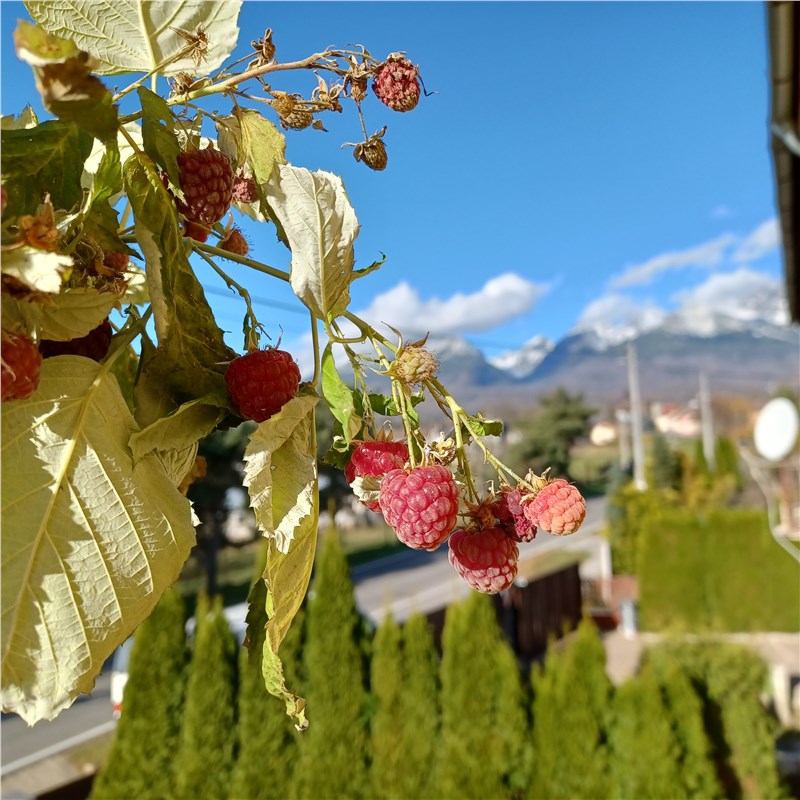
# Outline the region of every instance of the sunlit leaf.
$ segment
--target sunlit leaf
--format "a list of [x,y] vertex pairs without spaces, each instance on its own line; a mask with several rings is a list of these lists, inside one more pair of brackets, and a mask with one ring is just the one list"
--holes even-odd
[[26,246],[13,249],[3,254],[1,267],[2,274],[13,278],[21,283],[31,290],[48,293],[56,293],[60,291],[62,284],[62,277],[65,271],[72,266],[72,257],[65,255],[45,251],[32,247]]
[[335,419],[340,422],[345,440],[348,444],[358,434],[364,424],[361,415],[357,412],[353,389],[346,385],[337,370],[332,352],[332,346],[329,342],[323,353],[321,365],[321,373],[322,393]]
[[342,314],[349,302],[349,291],[354,261],[354,243],[359,231],[359,226],[340,177],[324,171],[313,172],[280,163],[266,187],[266,196],[272,211],[285,232],[292,252],[291,267],[291,284],[295,293],[318,319],[327,320]]
[[106,659],[149,614],[165,589],[175,581],[195,540],[189,502],[178,492],[157,457],[150,455],[135,464],[127,443],[137,427],[108,368],[78,356],[59,356],[44,361],[39,388],[29,399],[2,404],[2,650],[3,710],[19,713],[29,723],[53,718],[82,692],[89,692]]
[[[48,31],[60,37],[74,41],[77,46],[103,62],[98,70],[102,75],[129,72],[149,72],[187,49],[187,40],[173,30],[179,28],[194,34],[200,25],[208,40],[207,51],[200,62],[204,71],[209,72],[220,67],[236,45],[239,33],[237,22],[242,0],[187,0],[183,2],[154,2],[150,0],[116,0],[113,4],[98,7],[96,0],[27,0],[25,5],[34,20]],[[163,75],[174,75],[181,71],[196,72],[197,61],[189,51],[181,57],[158,70]]]

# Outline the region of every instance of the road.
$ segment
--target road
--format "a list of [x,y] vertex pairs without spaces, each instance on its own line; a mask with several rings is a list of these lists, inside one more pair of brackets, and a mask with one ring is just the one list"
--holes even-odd
[[[357,567],[352,573],[356,588],[356,601],[360,611],[378,625],[390,607],[400,622],[413,612],[440,608],[447,603],[466,597],[471,590],[458,577],[448,561],[446,547],[432,553],[410,550]],[[41,722],[31,727],[14,715],[4,715],[0,724],[0,775],[8,775],[30,764],[113,729],[109,692],[110,668],[107,664],[91,696],[83,696],[51,722]],[[586,519],[580,531],[569,537],[555,537],[540,533],[534,541],[520,547],[521,574],[526,563],[548,551],[563,549],[592,553],[604,517],[605,497],[588,500]]]

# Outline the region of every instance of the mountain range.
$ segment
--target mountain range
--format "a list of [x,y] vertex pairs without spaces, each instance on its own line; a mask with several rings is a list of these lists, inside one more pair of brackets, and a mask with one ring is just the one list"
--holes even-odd
[[498,402],[519,405],[561,386],[572,392],[582,392],[593,404],[627,399],[627,346],[634,343],[637,354],[641,389],[644,401],[684,402],[697,395],[700,372],[707,373],[713,393],[763,398],[780,385],[797,387],[800,370],[800,330],[781,324],[779,313],[773,309],[770,298],[755,298],[749,308],[738,309],[734,314],[709,313],[701,308],[683,308],[679,312],[647,314],[636,324],[577,327],[557,343],[535,335],[520,348],[488,359],[478,348],[459,338],[430,338],[427,344],[440,360],[440,380],[463,402],[488,406]]

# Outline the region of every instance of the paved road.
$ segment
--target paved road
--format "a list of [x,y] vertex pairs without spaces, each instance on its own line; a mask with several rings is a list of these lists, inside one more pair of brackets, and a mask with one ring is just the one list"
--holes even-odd
[[[470,590],[458,577],[448,561],[445,547],[433,553],[409,550],[353,569],[357,604],[361,612],[378,624],[382,621],[389,606],[401,622],[414,610],[424,611],[441,608],[445,603],[466,597]],[[36,761],[114,728],[109,695],[110,671],[109,666],[99,678],[92,696],[83,696],[51,722],[41,722],[31,727],[14,715],[4,716],[0,725],[0,742],[2,746],[0,774],[7,775]],[[554,537],[540,533],[536,539],[520,548],[521,567],[530,559],[550,550],[565,549],[593,551],[604,516],[605,498],[595,498],[587,502],[587,517],[580,531],[569,537]]]

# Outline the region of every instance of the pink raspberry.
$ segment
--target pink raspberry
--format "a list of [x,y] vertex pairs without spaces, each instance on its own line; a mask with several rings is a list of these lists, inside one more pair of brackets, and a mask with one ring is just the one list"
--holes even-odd
[[525,514],[537,527],[556,535],[564,535],[573,533],[578,530],[586,515],[586,507],[584,499],[576,487],[563,479],[556,479],[544,486],[530,503],[524,506]]
[[458,508],[458,488],[450,471],[444,466],[434,465],[410,469],[394,469],[387,473],[381,481],[379,503],[385,519],[401,541],[415,549],[435,550],[445,541],[456,525]]
[[[369,441],[360,443],[354,450],[350,460],[345,469],[345,474],[348,484],[352,484],[359,476],[379,477],[390,471],[400,468],[405,464],[409,456],[407,445],[400,441]],[[366,507],[374,511],[380,511],[379,501],[363,502]]]
[[420,98],[419,70],[410,60],[398,54],[392,54],[380,65],[376,69],[372,86],[374,93],[379,100],[391,109],[400,112],[406,112],[415,108]]
[[507,535],[502,528],[497,527],[473,532],[458,530],[449,539],[449,560],[461,577],[476,590],[488,594],[495,594],[508,588],[516,578],[519,553],[517,543]]
[[507,535],[520,542],[528,542],[534,539],[538,529],[525,514],[522,502],[523,494],[520,490],[508,488],[502,491],[493,504],[492,509],[496,519]]

